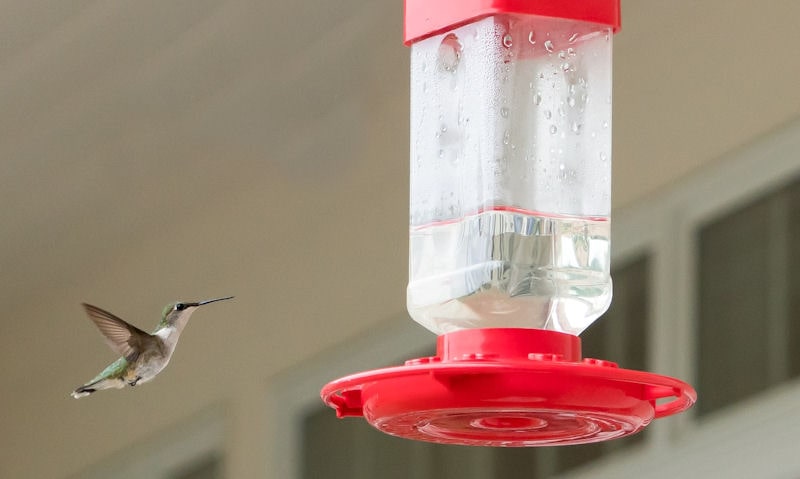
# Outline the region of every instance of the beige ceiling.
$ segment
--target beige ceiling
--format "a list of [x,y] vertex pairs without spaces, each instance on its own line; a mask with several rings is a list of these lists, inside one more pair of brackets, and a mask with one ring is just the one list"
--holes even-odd
[[[60,2],[30,0],[3,2],[0,18],[0,216],[0,267],[13,274],[0,297],[6,303],[34,289],[37,284],[101,259],[116,245],[138,241],[154,229],[202,211],[246,184],[270,189],[276,182],[309,199],[320,193],[320,183],[341,182],[353,175],[359,155],[376,134],[393,137],[372,159],[397,172],[398,189],[405,188],[404,162],[407,113],[400,108],[407,98],[407,50],[400,44],[401,2],[294,2],[193,0],[189,1],[90,1]],[[623,3],[623,29],[615,43],[614,205],[633,203],[707,162],[800,114],[800,56],[793,50],[800,40],[796,25],[800,3],[792,0],[629,1]],[[393,104],[390,113],[376,109],[376,104]]]
[[[9,315],[0,321],[0,369],[5,384],[17,384],[51,364],[52,358],[68,358],[69,373],[48,373],[58,387],[37,386],[28,394],[61,398],[109,357],[77,305],[91,300],[113,310],[143,317],[172,299],[237,294],[225,342],[240,345],[228,361],[257,363],[262,378],[403,311],[406,275],[408,52],[401,42],[402,0],[362,1],[118,0],[6,0],[0,3],[0,298]],[[800,114],[799,2],[795,0],[624,0],[622,32],[615,37],[614,144],[614,205],[633,204]],[[8,477],[20,477],[26,469],[10,459],[35,443],[31,431],[57,418],[73,428],[93,413],[78,409],[41,416],[32,424],[0,424],[0,429],[17,431],[19,448],[0,452]],[[184,347],[184,366],[201,363],[231,388],[241,381],[207,358],[227,349],[211,340],[219,334],[211,323],[195,324],[194,340]],[[51,458],[67,471],[76,471],[95,460],[64,452]],[[126,422],[132,436],[144,436],[157,426],[154,421]],[[123,442],[107,439],[90,444],[101,453],[119,449]],[[6,396],[2,408],[25,409],[25,398]],[[53,444],[72,436],[54,431]],[[133,321],[145,328],[156,319]],[[12,366],[30,356],[28,367]]]

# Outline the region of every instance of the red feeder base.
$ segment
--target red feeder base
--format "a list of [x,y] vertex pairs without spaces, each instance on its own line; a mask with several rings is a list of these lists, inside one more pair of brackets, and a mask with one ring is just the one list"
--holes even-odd
[[[437,340],[437,356],[408,360],[405,365],[358,373],[330,382],[320,391],[324,402],[335,409],[339,417],[362,416],[377,429],[392,435],[431,442],[468,445],[517,447],[590,443],[637,433],[654,419],[685,411],[696,401],[696,394],[692,387],[677,379],[640,371],[619,369],[615,363],[592,359],[581,359],[579,338],[568,334],[534,329],[470,329],[442,335]],[[656,401],[672,398],[663,404]]]

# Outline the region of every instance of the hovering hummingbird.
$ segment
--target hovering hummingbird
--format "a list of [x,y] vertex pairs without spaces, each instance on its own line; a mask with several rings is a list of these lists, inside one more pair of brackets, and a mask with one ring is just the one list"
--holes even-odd
[[161,320],[152,334],[145,332],[114,315],[95,306],[83,303],[84,309],[103,335],[108,345],[122,357],[109,365],[103,371],[90,381],[74,390],[71,394],[73,398],[79,398],[103,389],[122,388],[127,385],[132,386],[150,381],[162,370],[166,367],[171,358],[181,333],[193,312],[200,306],[215,302],[234,298],[232,296],[196,302],[177,302],[169,304],[164,308]]

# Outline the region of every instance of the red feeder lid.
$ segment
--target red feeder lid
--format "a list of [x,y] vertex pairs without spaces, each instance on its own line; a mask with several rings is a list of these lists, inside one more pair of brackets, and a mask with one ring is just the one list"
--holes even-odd
[[[320,391],[324,402],[336,410],[339,417],[363,415],[375,428],[392,435],[437,443],[488,446],[534,446],[590,443],[637,433],[655,418],[668,416],[688,409],[696,401],[696,394],[691,386],[676,379],[650,373],[619,368],[613,362],[580,358],[580,338],[568,334],[534,329],[469,329],[443,335],[438,338],[436,356],[407,361],[405,365],[358,373],[330,382]],[[667,403],[656,401],[671,398]]]
[[620,0],[405,0],[405,18],[404,41],[408,45],[424,38],[453,28],[486,16],[505,13],[534,15],[568,19],[608,25],[616,32],[621,27]]

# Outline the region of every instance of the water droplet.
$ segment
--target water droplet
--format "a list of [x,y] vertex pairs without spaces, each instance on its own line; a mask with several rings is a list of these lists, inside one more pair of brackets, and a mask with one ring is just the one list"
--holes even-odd
[[570,47],[567,50],[567,55],[571,57],[572,57],[576,56],[576,52],[574,48]]
[[566,62],[564,63],[562,63],[561,66],[562,71],[567,72],[571,70],[572,69],[572,65],[570,63]]
[[500,109],[500,113],[503,118],[508,118],[509,114],[509,108],[505,107],[503,107]]
[[444,149],[440,149],[438,153],[439,159],[444,158]]
[[603,121],[602,124],[602,126],[604,129],[609,127],[609,125],[608,121]]
[[438,50],[437,64],[440,69],[449,72],[454,72],[459,64],[462,51],[462,45],[457,36],[451,33],[447,35],[443,38]]
[[531,45],[534,45],[535,43],[535,33],[532,29],[532,31],[530,31],[528,36],[528,40]]
[[562,50],[562,51],[559,52],[558,55],[560,59],[565,59],[567,55],[566,52]]
[[503,144],[508,145],[510,142],[510,133],[507,129],[504,133],[503,138]]
[[554,52],[554,48],[553,43],[551,40],[546,40],[544,43],[545,50],[549,53],[553,53]]
[[551,110],[547,109],[544,111],[544,115],[546,119],[550,119],[552,117],[552,113]]
[[581,132],[582,128],[582,124],[578,123],[577,121],[573,121],[571,125],[571,129],[574,134],[579,135]]
[[503,46],[507,47],[505,48],[509,48],[511,47],[513,42],[512,35],[507,33],[503,36],[502,41]]
[[549,130],[552,135],[553,133],[553,135],[557,133],[557,129],[556,125],[551,125]]
[[540,93],[537,92],[533,97],[533,101],[534,105],[540,105],[542,101],[542,97]]
[[601,152],[599,156],[600,156],[600,160],[603,162],[606,162],[608,159],[608,157],[606,153],[605,152]]
[[575,97],[571,96],[567,98],[567,103],[570,107],[574,107],[576,103]]
[[440,128],[441,133],[445,133],[447,130],[447,126],[444,124],[442,124]]
[[568,38],[568,42],[571,44],[575,42],[580,34],[576,33],[578,32],[574,33]]

